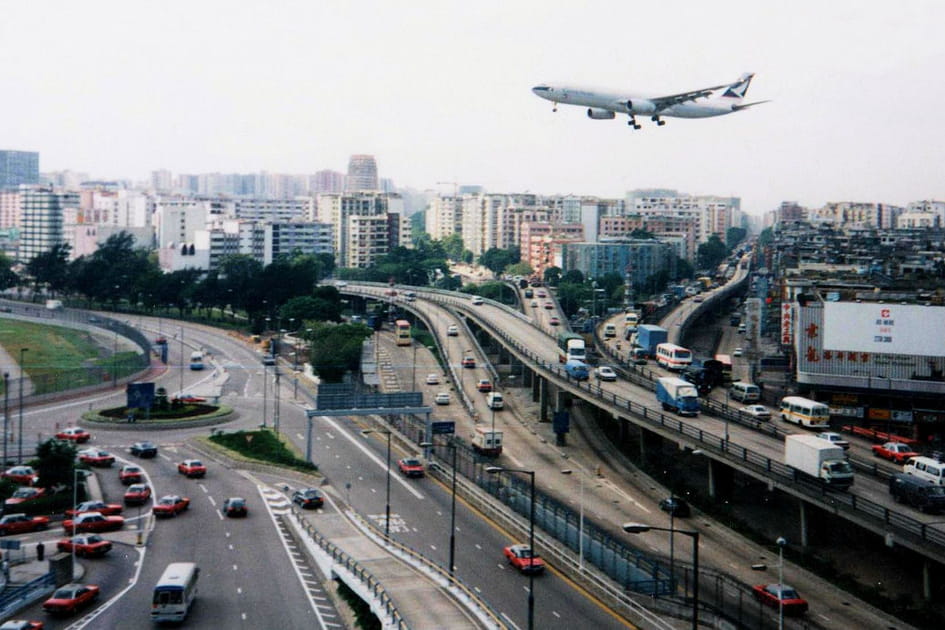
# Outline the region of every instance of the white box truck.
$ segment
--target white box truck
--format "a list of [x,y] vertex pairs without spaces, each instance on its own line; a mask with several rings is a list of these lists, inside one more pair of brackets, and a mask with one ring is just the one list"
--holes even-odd
[[503,446],[503,432],[498,430],[493,431],[488,427],[476,427],[471,439],[473,449],[481,455],[495,457],[501,455]]
[[854,482],[854,473],[852,467],[845,457],[844,452],[842,448],[814,435],[796,434],[785,436],[784,463],[798,472],[808,477],[819,480],[823,484],[840,489],[847,489]]

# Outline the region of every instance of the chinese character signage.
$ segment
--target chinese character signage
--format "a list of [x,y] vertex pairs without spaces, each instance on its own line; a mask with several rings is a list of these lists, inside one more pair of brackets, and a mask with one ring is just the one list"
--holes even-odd
[[781,308],[781,318],[780,337],[782,345],[791,345],[793,342],[793,316],[792,305],[787,302],[783,302]]

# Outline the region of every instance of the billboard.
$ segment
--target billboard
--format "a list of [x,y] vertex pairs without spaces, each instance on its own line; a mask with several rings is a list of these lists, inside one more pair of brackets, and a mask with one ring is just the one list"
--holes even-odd
[[945,356],[945,308],[932,306],[875,303],[825,302],[823,306],[824,311],[823,330],[823,348],[828,349],[880,354],[898,354],[928,356]]

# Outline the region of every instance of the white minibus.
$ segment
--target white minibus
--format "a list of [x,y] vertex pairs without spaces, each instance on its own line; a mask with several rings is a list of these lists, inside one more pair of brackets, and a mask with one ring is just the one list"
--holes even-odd
[[657,345],[656,350],[656,360],[659,365],[670,370],[681,371],[692,364],[692,353],[690,350],[672,343],[662,343]]
[[782,399],[780,406],[780,415],[782,420],[810,428],[829,428],[830,411],[828,405],[798,396],[789,396]]
[[196,564],[191,562],[175,562],[168,565],[155,587],[153,593],[151,616],[153,621],[158,623],[175,622],[182,622],[186,617],[197,596],[197,583],[200,571]]

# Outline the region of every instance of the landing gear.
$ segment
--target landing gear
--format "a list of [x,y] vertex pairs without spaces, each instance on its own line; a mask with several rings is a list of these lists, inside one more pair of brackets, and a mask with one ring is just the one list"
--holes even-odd
[[633,127],[635,129],[640,129],[641,125],[636,122],[635,117],[635,116],[631,114],[628,123],[628,125]]
[[665,121],[661,119],[660,119],[659,115],[655,115],[651,117],[652,121],[656,122],[658,126],[661,126],[665,125]]
[[557,103],[554,103],[553,106],[553,112],[557,112]]

